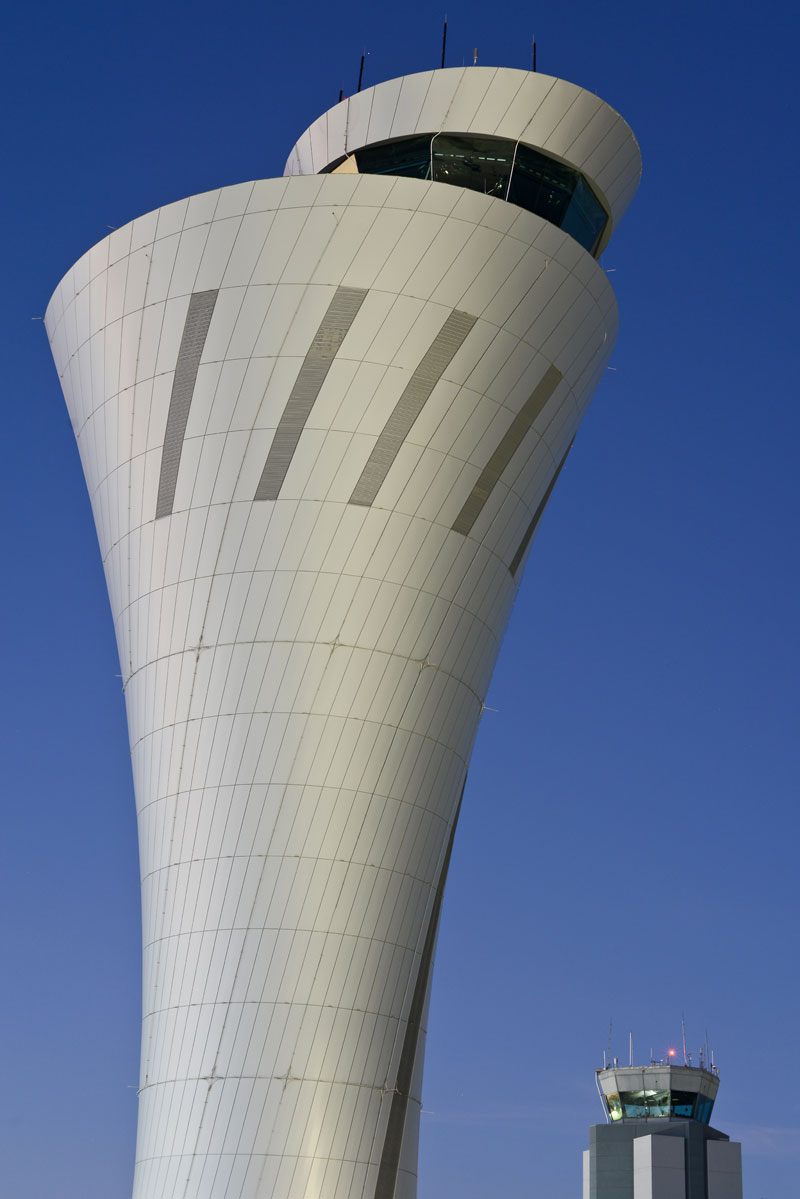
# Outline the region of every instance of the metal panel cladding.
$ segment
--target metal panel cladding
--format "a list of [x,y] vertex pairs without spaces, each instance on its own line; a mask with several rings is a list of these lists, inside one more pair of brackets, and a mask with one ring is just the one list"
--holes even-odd
[[91,495],[122,665],[140,834],[144,962],[142,1064],[134,1199],[413,1199],[425,1029],[436,926],[455,823],[483,702],[533,533],[617,335],[616,303],[602,268],[567,232],[508,202],[444,183],[382,175],[317,173],[348,147],[437,127],[524,138],[577,165],[619,211],[638,178],[628,126],[595,96],[549,77],[482,68],[397,79],[332,110],[297,143],[291,176],[231,186],[168,205],[114,232],[85,255],[62,280],[47,310],[47,327]]

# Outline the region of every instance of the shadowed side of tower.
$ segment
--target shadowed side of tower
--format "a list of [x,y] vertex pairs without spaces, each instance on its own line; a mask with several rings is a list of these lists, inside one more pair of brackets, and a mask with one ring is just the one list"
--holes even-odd
[[291,154],[286,177],[228,187],[169,205],[116,231],[82,258],[60,284],[48,308],[47,326],[91,495],[123,669],[140,834],[144,956],[142,1065],[135,1199],[413,1199],[425,1027],[437,923],[460,797],[490,675],[537,523],[616,338],[616,305],[596,258],[639,181],[638,151],[625,121],[595,97],[561,81],[517,71],[476,68],[409,76],[361,93],[316,121]]

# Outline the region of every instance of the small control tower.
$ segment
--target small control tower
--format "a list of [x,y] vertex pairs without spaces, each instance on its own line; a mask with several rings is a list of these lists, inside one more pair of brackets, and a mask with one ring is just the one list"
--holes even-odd
[[715,1067],[673,1064],[673,1050],[661,1061],[653,1061],[647,1066],[620,1066],[617,1061],[597,1071],[597,1083],[606,1111],[607,1122],[590,1128],[590,1149],[584,1153],[583,1199],[742,1199],[741,1144],[731,1142],[727,1135],[711,1127],[710,1120],[719,1085],[719,1074]]

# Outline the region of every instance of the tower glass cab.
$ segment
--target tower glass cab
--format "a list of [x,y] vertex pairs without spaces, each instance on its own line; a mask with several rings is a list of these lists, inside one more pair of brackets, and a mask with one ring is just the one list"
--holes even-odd
[[693,1119],[702,1124],[709,1123],[719,1084],[718,1073],[702,1068],[655,1063],[645,1067],[614,1067],[598,1072],[598,1080],[611,1122],[647,1119]]
[[346,169],[350,173],[402,176],[445,183],[477,191],[514,204],[541,217],[570,234],[583,248],[596,255],[609,221],[609,215],[584,175],[566,162],[508,138],[448,133],[426,133],[360,148],[349,156],[341,157],[325,169],[325,173]]

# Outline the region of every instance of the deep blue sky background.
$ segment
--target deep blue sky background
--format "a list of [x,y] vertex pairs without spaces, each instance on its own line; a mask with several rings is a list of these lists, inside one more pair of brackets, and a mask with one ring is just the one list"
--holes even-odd
[[[799,1193],[800,1097],[795,1075],[798,1007],[798,488],[798,34],[796,5],[592,3],[530,6],[468,1],[449,11],[448,65],[461,65],[478,45],[481,64],[528,67],[531,30],[537,31],[539,69],[589,87],[619,109],[637,132],[646,165],[642,189],[605,256],[621,309],[620,343],[544,519],[492,688],[470,777],[441,926],[427,1061],[419,1199],[577,1198],[588,1126],[602,1118],[593,1078],[614,1019],[614,1050],[622,1056],[632,1029],[640,1060],[679,1041],[682,1010],[695,1051],[708,1031],[723,1078],[714,1124],[744,1141],[746,1199],[779,1199]],[[281,173],[288,151],[305,126],[356,84],[361,48],[369,49],[364,85],[438,65],[442,12],[438,6],[209,3],[46,3],[8,6],[3,23],[3,103],[2,472],[2,863],[0,1190],[11,1199],[127,1199],[132,1171],[139,1033],[139,942],[136,837],[126,732],[112,627],[85,486],[42,325],[37,320],[61,275],[93,243],[140,213],[208,188]]]

